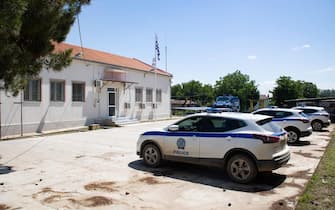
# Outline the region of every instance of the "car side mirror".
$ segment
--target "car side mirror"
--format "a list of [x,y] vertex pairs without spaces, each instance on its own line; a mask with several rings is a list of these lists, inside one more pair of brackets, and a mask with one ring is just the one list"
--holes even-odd
[[170,125],[168,128],[169,131],[178,131],[179,130],[179,126],[177,125]]

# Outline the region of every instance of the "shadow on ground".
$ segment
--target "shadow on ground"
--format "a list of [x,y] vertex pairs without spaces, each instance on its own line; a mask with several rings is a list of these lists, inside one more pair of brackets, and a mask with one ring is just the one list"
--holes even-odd
[[7,174],[13,172],[14,172],[14,169],[13,171],[11,166],[6,166],[0,165],[0,175],[3,174]]
[[224,190],[231,190],[247,192],[259,192],[268,191],[278,186],[284,182],[287,176],[274,173],[263,173],[258,176],[252,183],[246,184],[240,184],[232,182],[225,174],[223,170],[221,169],[181,163],[169,162],[164,163],[161,167],[157,168],[152,168],[145,166],[141,160],[136,160],[128,164],[129,167],[134,169],[151,173],[155,176],[163,176],[190,182],[195,183],[202,184],[223,189]]
[[300,140],[294,143],[288,144],[291,146],[306,146],[311,144],[311,142],[309,141]]
[[330,133],[330,131],[325,129],[324,129],[317,131],[313,131],[313,132],[326,133]]

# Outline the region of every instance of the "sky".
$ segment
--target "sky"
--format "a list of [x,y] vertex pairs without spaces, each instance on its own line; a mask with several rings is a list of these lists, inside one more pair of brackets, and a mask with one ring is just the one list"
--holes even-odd
[[[172,85],[190,81],[197,80],[204,84],[214,85],[216,81],[230,73],[240,70],[244,74],[249,75],[250,79],[255,81],[261,94],[266,94],[275,87],[276,80],[281,76],[289,76],[295,80],[302,80],[316,84],[319,89],[335,89],[335,0],[329,0],[171,0],[167,1],[151,0],[91,0],[91,4],[82,8],[79,18],[83,46],[86,47],[132,58],[137,58],[151,65],[155,52],[155,34],[157,34],[160,51],[160,61],[156,64],[159,68],[164,69],[173,74]],[[72,27],[65,42],[72,44],[81,45],[77,21]]]

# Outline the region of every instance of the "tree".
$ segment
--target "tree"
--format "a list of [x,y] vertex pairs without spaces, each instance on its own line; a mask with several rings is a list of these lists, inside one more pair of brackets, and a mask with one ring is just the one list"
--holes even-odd
[[172,98],[174,98],[184,100],[189,100],[196,101],[198,104],[207,106],[212,104],[214,98],[213,91],[214,93],[212,86],[208,84],[204,85],[201,82],[193,80],[188,82],[180,84],[177,84],[171,87],[171,92]]
[[250,80],[249,76],[245,74],[243,74],[238,70],[237,70],[233,73],[232,73],[220,78],[216,83],[214,87],[215,94],[216,96],[223,95],[234,95],[239,97],[240,101],[241,110],[242,110],[246,111],[248,107],[249,101],[250,100],[258,100],[259,98],[259,92],[254,80]]
[[287,76],[281,76],[276,82],[277,85],[272,92],[273,96],[273,98],[272,98],[277,106],[281,106],[283,105],[285,100],[294,99],[304,96],[302,94],[302,85],[291,79],[291,77]]
[[335,97],[335,89],[327,89],[325,90],[320,90],[320,97]]
[[308,98],[315,98],[319,96],[319,91],[316,85],[310,82],[301,81],[297,81],[301,83],[302,87],[302,93],[303,97]]
[[91,0],[2,0],[0,3],[0,62],[1,69],[0,74],[0,80],[3,80],[5,89],[11,91],[16,95],[25,85],[28,79],[38,75],[43,67],[52,69],[58,71],[67,66],[71,63],[71,50],[58,53],[54,52],[54,44],[64,41],[71,27],[75,20],[76,15],[80,12],[82,5],[89,4]]
[[201,93],[202,85],[199,81],[192,80],[192,81],[186,83],[182,83],[183,87],[183,91],[185,99],[189,99],[195,101],[197,101],[200,94]]
[[214,90],[212,86],[213,85],[207,84],[205,85],[203,85],[201,91],[199,98],[200,102],[201,105],[210,106],[213,104],[214,98]]
[[316,85],[310,82],[302,81],[300,80],[296,81],[291,79],[291,77],[287,76],[282,76],[276,81],[277,85],[272,92],[273,96],[272,100],[274,100],[276,106],[283,106],[285,100],[295,99],[300,98],[314,98],[319,96],[319,91]]

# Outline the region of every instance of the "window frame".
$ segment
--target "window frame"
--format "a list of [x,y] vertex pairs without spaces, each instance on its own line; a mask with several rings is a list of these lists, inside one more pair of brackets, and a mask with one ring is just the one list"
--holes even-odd
[[[135,102],[138,103],[142,103],[143,101],[143,87],[135,87]],[[137,90],[140,90],[141,92],[140,96],[140,100],[137,99],[139,99],[137,94]]]
[[[151,103],[153,103],[153,89],[151,88],[146,88],[145,94],[146,92],[145,96],[146,94],[146,102]],[[151,98],[149,98],[151,100],[148,100],[148,97],[149,95],[150,96],[149,94],[148,96],[148,92],[148,91],[152,91],[151,92]]]
[[[66,98],[65,94],[66,82],[65,80],[54,79],[50,79],[50,101],[53,102],[65,102],[65,98]],[[52,83],[62,83],[63,90],[62,93],[63,98],[62,96],[61,100],[59,100],[58,101],[57,96],[56,94],[55,99],[52,99],[52,94],[53,96],[52,89]],[[56,92],[58,91],[56,90],[55,90]],[[55,89],[57,89],[56,87]]]
[[[86,94],[86,83],[83,81],[72,81],[72,102],[85,102]],[[73,85],[82,85],[83,87],[81,88],[82,92],[81,100],[74,100],[74,92],[73,92],[74,90]]]
[[[41,102],[42,100],[42,79],[40,78],[36,78],[32,79],[29,79],[27,84],[24,90],[24,95],[23,99],[24,101],[35,102]],[[39,88],[39,94],[37,96],[37,100],[33,99],[33,87],[31,83],[33,81],[39,81],[38,90]],[[28,93],[28,97],[25,96],[27,96],[26,94]]]
[[[156,89],[155,94],[155,98],[156,102],[161,103],[162,101],[162,90],[160,89]],[[158,100],[159,99],[161,100]]]
[[[207,120],[211,121],[211,125],[212,124],[211,128],[205,128],[200,124],[199,123],[199,129],[197,129],[201,132],[208,132],[221,133],[230,132],[247,126],[247,123],[244,121],[243,120],[226,117],[204,117],[203,120]],[[221,123],[221,127],[216,125],[215,121]],[[204,122],[200,120],[200,123],[201,123]]]

